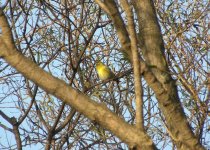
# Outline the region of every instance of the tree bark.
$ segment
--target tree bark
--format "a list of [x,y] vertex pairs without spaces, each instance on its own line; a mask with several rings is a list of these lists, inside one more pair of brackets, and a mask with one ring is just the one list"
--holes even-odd
[[[178,94],[177,88],[174,80],[171,76],[165,59],[164,50],[164,44],[162,38],[160,27],[157,19],[153,1],[149,0],[137,0],[134,5],[137,12],[138,17],[140,34],[139,35],[139,40],[140,38],[142,43],[141,47],[143,51],[143,55],[147,64],[155,77],[152,82],[150,76],[144,76],[148,83],[154,91],[159,103],[159,105],[163,113],[166,120],[168,130],[171,137],[175,143],[178,149],[184,150],[189,149],[195,149],[197,150],[204,149],[197,139],[194,135],[188,122],[182,107]],[[155,82],[159,82],[159,86],[156,85]]]

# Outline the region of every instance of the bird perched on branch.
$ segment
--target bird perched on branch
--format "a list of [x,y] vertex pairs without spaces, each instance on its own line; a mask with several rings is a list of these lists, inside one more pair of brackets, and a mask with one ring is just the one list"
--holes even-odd
[[99,60],[96,64],[96,70],[101,81],[102,80],[106,80],[111,79],[117,77],[115,75],[108,66],[107,66],[100,61]]

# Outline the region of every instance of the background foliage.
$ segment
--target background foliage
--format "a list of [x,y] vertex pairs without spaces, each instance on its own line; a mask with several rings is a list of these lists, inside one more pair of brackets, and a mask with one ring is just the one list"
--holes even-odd
[[[133,74],[131,70],[131,65],[124,55],[119,51],[121,47],[113,25],[111,19],[91,0],[83,0],[39,1],[35,0],[29,1],[7,1],[5,11],[11,27],[16,45],[19,51],[32,60],[42,68],[51,74],[65,81],[71,86],[87,95],[96,101],[101,102],[106,104],[108,108],[123,118],[132,125],[135,121],[135,111]],[[1,134],[0,143],[0,149],[15,149],[15,142],[10,140],[15,138],[11,133],[11,124],[6,121],[4,115],[18,119],[25,117],[19,128],[23,146],[28,147],[32,146],[39,147],[45,147],[48,135],[48,126],[57,126],[53,141],[55,149],[88,149],[109,149],[122,148],[126,150],[127,146],[111,133],[83,116],[72,108],[46,92],[39,88],[11,67],[2,59],[0,59],[0,130]],[[210,115],[208,110],[210,97],[209,74],[208,29],[208,18],[207,13],[208,1],[170,1],[156,0],[155,5],[161,27],[165,45],[167,61],[172,75],[178,85],[179,95],[186,114],[195,134],[204,146],[209,145]],[[160,149],[164,149],[168,148],[173,149],[174,145],[170,139],[164,119],[153,92],[143,79],[144,116],[146,131],[152,138],[154,142]],[[103,83],[98,79],[95,68],[95,61],[99,59],[109,66],[117,75],[121,76],[119,86],[114,82]],[[125,13],[120,8],[122,15]]]

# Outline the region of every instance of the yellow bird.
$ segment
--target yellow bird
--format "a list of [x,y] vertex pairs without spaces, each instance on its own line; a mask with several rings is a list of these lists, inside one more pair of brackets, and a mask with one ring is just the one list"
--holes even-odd
[[102,80],[106,80],[110,79],[115,78],[115,74],[110,70],[111,69],[102,63],[103,62],[98,61],[96,64],[96,70],[100,79]]

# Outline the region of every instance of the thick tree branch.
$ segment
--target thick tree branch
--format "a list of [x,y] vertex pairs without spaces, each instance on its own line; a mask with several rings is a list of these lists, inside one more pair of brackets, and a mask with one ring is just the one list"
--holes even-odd
[[[143,0],[134,1],[138,17],[140,34],[139,35],[142,44],[143,55],[147,64],[152,67],[150,69],[156,78],[152,83],[149,76],[144,76],[147,81],[154,91],[158,100],[160,108],[162,110],[166,120],[170,134],[176,145],[178,149],[184,149],[182,150],[191,149],[204,149],[198,141],[194,135],[191,129],[187,120],[179,99],[178,94],[177,88],[175,82],[172,78],[165,59],[164,50],[164,46],[161,33],[160,27],[158,23],[154,6],[153,1]],[[155,82],[159,82],[161,86],[155,86]]]

